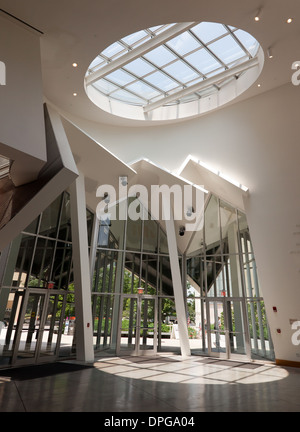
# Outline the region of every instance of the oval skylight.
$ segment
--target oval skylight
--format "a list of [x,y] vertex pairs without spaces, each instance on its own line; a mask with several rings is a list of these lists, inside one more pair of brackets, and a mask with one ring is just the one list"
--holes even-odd
[[109,46],[94,59],[88,68],[85,79],[85,86],[88,97],[101,109],[118,116],[140,120],[170,120],[198,115],[221,106],[238,96],[255,82],[262,68],[264,56],[259,44],[250,34],[234,27],[217,23],[202,22],[200,23],[179,23],[158,26],[139,31],[123,38]]

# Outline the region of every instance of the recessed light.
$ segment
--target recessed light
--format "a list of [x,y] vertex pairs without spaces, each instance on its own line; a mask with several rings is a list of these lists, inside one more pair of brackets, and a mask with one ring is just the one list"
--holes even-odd
[[256,85],[259,87],[261,87],[261,84]]
[[75,62],[71,64],[73,65],[72,66],[75,68],[79,65]]
[[292,23],[293,19],[292,18],[289,18],[285,21],[289,24],[290,23]]
[[256,22],[260,21],[261,13],[261,9],[259,9],[256,14],[254,18],[254,19]]
[[77,93],[75,92],[74,91],[73,96],[77,96]]

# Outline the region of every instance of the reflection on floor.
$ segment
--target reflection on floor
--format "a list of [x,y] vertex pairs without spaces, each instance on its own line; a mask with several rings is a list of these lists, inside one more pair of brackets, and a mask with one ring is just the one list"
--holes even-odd
[[42,374],[37,370],[36,377],[31,370],[27,378],[18,379],[17,374],[0,372],[0,412],[26,411],[31,412],[130,412],[245,412],[300,412],[299,392],[300,384],[300,369],[277,366],[269,362],[264,363],[260,362],[247,363],[194,356],[187,358],[172,354],[166,354],[153,357],[102,357],[97,359],[92,367],[64,369],[58,367],[57,373],[50,372]]

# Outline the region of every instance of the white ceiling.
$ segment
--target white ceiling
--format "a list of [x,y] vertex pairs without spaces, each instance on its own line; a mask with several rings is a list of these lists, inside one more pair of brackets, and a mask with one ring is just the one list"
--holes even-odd
[[[248,98],[290,82],[292,73],[291,66],[294,61],[299,60],[300,34],[299,28],[300,14],[300,0],[252,0],[247,1],[235,0],[213,0],[209,2],[198,0],[187,0],[183,2],[178,0],[152,0],[151,2],[142,0],[112,0],[108,1],[86,0],[25,0],[0,0],[0,8],[41,31],[41,48],[44,94],[47,99],[61,109],[75,116],[106,124],[134,126],[149,126],[149,122],[131,121],[110,115],[97,108],[87,97],[83,86],[85,73],[91,61],[105,48],[122,37],[139,30],[149,27],[170,22],[209,21],[232,25],[247,31],[257,39],[266,53],[268,47],[272,47],[274,57],[271,61],[266,55],[264,68],[259,78],[260,88],[255,84],[241,96],[237,100]],[[254,22],[254,15],[262,5],[261,22]],[[294,20],[291,25],[286,24],[285,19],[291,16]],[[72,66],[73,61],[79,65],[75,70]],[[78,96],[74,97],[72,92],[77,92]]]

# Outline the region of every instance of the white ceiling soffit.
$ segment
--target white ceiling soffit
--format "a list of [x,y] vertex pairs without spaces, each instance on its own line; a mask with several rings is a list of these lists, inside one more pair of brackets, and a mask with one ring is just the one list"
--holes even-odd
[[[175,174],[160,167],[147,159],[141,159],[131,164],[131,166],[137,173],[134,184],[146,186],[148,193],[147,197],[148,201],[144,200],[141,193],[139,199],[146,206],[151,213],[151,191],[153,186],[166,186],[167,195],[170,191],[172,211],[173,212],[178,249],[183,254],[196,230],[200,228],[203,221],[203,214],[205,202],[208,195],[201,187]],[[180,187],[182,193],[181,208],[179,208],[181,202],[173,200],[172,190],[173,192],[175,187]],[[156,220],[161,224],[161,226],[165,229],[164,217],[162,217],[162,210],[160,207],[160,218]],[[193,207],[196,212],[189,218],[187,215],[187,211]],[[184,235],[179,235],[179,230],[183,225],[186,229]],[[190,197],[183,186],[188,186],[189,193],[192,190],[191,201]],[[136,191],[139,192],[138,186]],[[195,194],[197,189],[198,195]],[[180,198],[179,194],[176,198]],[[195,229],[191,228],[195,225]]]
[[78,169],[85,176],[85,185],[87,205],[91,210],[95,212],[100,199],[96,194],[98,187],[104,185],[111,185],[118,193],[119,183],[119,178],[124,176],[128,178],[128,182],[135,178],[136,174],[134,170],[115,156],[109,151],[87,135],[77,127],[62,117],[63,126],[69,141],[72,152]]
[[249,192],[240,187],[239,187],[200,164],[200,161],[193,157],[189,156],[179,171],[179,175],[196,184],[203,186],[207,190],[234,207],[239,209],[245,212],[244,199],[248,197]]

